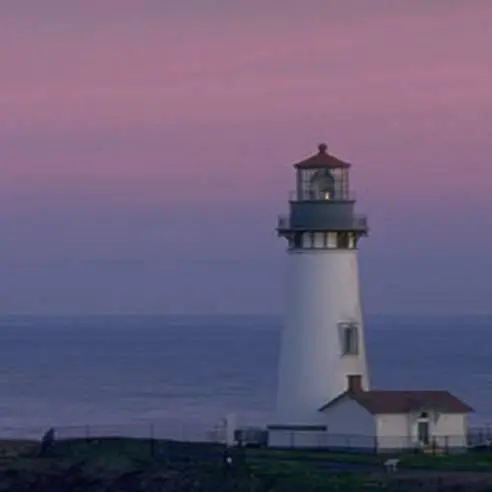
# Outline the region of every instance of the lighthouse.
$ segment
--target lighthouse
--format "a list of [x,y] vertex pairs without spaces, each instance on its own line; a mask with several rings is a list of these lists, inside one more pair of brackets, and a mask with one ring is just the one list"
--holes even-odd
[[275,421],[269,426],[271,430],[305,429],[326,429],[322,407],[347,391],[348,380],[364,391],[369,390],[358,269],[358,248],[360,239],[368,234],[367,218],[355,213],[355,199],[350,188],[350,164],[331,155],[325,144],[320,144],[316,154],[294,165],[296,176],[296,189],[289,202],[289,214],[278,219],[277,234],[286,241],[287,257],[285,317],[281,338],[278,373]]

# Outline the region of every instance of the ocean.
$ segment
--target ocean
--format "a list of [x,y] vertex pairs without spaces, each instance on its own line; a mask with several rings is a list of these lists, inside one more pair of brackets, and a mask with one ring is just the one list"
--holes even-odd
[[[160,427],[185,433],[197,428],[210,428],[228,413],[236,413],[241,425],[260,425],[268,422],[273,409],[281,318],[274,316],[109,316],[0,317],[0,434],[11,436],[34,435],[51,426],[78,434],[99,432],[111,428],[115,433],[140,434]],[[476,409],[470,420],[473,425],[485,425],[492,422],[492,316],[368,316],[366,320],[367,347],[372,388],[385,389],[448,389]]]

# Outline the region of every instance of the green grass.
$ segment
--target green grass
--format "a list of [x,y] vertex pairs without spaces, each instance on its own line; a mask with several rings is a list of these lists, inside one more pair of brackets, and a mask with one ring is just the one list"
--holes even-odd
[[[172,463],[152,457],[152,443],[146,439],[103,438],[94,440],[78,439],[57,441],[48,456],[38,457],[39,443],[33,442],[19,446],[8,443],[9,450],[19,450],[18,456],[11,455],[0,460],[0,490],[11,490],[25,490],[26,484],[44,484],[46,489],[31,488],[33,492],[51,490],[47,484],[59,484],[61,480],[66,480],[66,490],[83,490],[91,481],[102,485],[99,490],[107,490],[102,486],[109,483],[114,488],[115,484],[133,480],[136,486],[130,490],[155,490],[152,484],[169,484],[169,490],[180,491],[191,490],[190,483],[200,482],[206,491],[249,492],[253,490],[261,492],[272,490],[280,492],[328,492],[364,490],[364,477],[339,474],[327,475],[319,472],[309,463],[296,460],[260,460],[252,465],[244,463],[233,470],[229,477],[225,477],[220,458],[209,463],[198,462],[186,464]],[[184,445],[184,451],[191,448],[200,449],[200,445]],[[176,443],[166,443],[172,446]]]
[[[400,466],[405,468],[459,471],[492,471],[492,453],[474,453],[451,455],[397,454],[399,453],[378,455],[370,454],[322,452],[318,451],[259,449],[251,448],[246,450],[246,458],[249,463],[254,464],[276,463],[282,466],[294,466],[315,469],[317,464],[330,461],[335,462],[374,465],[382,466],[389,457],[400,457]],[[107,462],[139,460],[147,461],[152,459],[152,451],[168,444],[182,449],[182,456],[187,456],[188,451],[192,454],[202,447],[210,450],[215,449],[220,457],[220,445],[184,443],[174,443],[167,441],[152,441],[148,439],[114,438],[101,438],[88,440],[80,439],[64,440],[57,443],[57,455],[62,456],[66,459],[90,460],[103,464]],[[161,459],[164,454],[160,453]]]
[[[122,480],[137,480],[158,481],[179,484],[181,479],[205,481],[211,488],[202,489],[217,492],[224,490],[239,492],[253,490],[274,490],[280,492],[320,492],[386,490],[378,482],[393,478],[384,472],[383,463],[390,455],[370,455],[292,450],[245,449],[245,463],[239,462],[230,479],[223,479],[221,447],[208,444],[174,443],[169,441],[152,442],[148,439],[110,438],[70,439],[58,441],[49,457],[38,457],[39,443],[26,441],[0,441],[0,448],[6,451],[0,462],[0,476],[6,480],[10,473],[33,481],[34,477],[62,475],[77,477],[81,480],[95,480],[106,483]],[[492,454],[469,454],[444,456],[412,455],[401,455],[401,465],[408,468],[447,471],[492,471]],[[327,461],[378,465],[376,472],[346,473],[342,471],[326,471],[321,465]],[[164,455],[153,456],[151,452],[160,446],[181,449],[184,458],[189,450],[192,456],[195,452],[198,459],[191,463],[167,462]],[[210,449],[218,451],[209,462],[200,462],[201,449],[205,457]],[[235,485],[231,489],[222,487],[227,480],[234,481]],[[67,490],[75,490],[76,485],[67,486]],[[0,490],[5,490],[0,482]]]
[[[247,461],[251,464],[276,464],[288,467],[307,467],[313,469],[321,462],[335,462],[374,465],[382,466],[388,457],[400,457],[400,467],[438,470],[475,471],[492,471],[492,453],[475,453],[437,456],[418,454],[383,454],[383,455],[294,450],[258,449],[253,448],[245,450]],[[113,462],[118,467],[129,461],[151,461],[153,451],[160,448],[160,459],[163,459],[162,447],[168,443],[181,449],[184,457],[190,451],[191,455],[202,447],[206,450],[215,449],[220,457],[220,445],[184,443],[174,443],[167,441],[152,441],[148,439],[114,438],[93,438],[89,439],[73,439],[61,440],[56,443],[55,454],[58,460],[68,460],[77,461],[90,460],[103,466],[110,466]],[[11,441],[0,441],[0,460],[4,461],[19,456],[34,456],[39,448],[39,443],[31,441],[9,440]]]
[[375,463],[381,463],[389,457],[382,455],[351,453],[337,453],[331,452],[302,450],[260,449],[250,448],[247,452],[249,456],[256,457],[275,457],[280,459],[301,460],[299,461],[310,460],[317,460],[334,461],[358,463],[366,463],[370,464]]
[[280,462],[295,462],[302,463],[319,461],[349,463],[373,465],[383,465],[386,460],[391,457],[396,457],[400,458],[400,466],[406,468],[457,471],[492,471],[492,453],[467,453],[451,455],[434,455],[399,453],[375,455],[375,454],[340,453],[294,450],[286,450],[250,449],[247,454],[253,459],[270,458],[275,457]]
[[437,456],[415,455],[402,457],[401,465],[411,468],[424,468],[440,470],[457,471],[487,471],[492,472],[492,453],[478,453],[476,454],[471,454],[449,455]]

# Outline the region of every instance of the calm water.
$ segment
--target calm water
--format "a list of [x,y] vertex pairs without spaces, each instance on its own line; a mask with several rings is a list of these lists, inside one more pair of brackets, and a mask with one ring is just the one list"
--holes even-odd
[[[128,426],[148,425],[152,422],[185,422],[189,425],[211,425],[229,412],[237,412],[242,423],[249,424],[266,422],[272,409],[275,388],[276,366],[281,320],[275,317],[233,316],[170,317],[166,316],[95,316],[91,317],[4,317],[0,319],[0,432],[14,432],[18,428],[45,428],[50,425],[63,426],[103,425]],[[492,355],[492,316],[434,317],[406,317],[374,316],[367,319],[367,340],[372,383],[374,387],[393,389],[449,389],[474,407],[473,423],[492,422]]]

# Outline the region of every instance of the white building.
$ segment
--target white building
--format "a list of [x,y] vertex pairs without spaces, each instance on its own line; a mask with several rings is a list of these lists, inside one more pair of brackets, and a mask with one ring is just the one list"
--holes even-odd
[[361,388],[359,376],[349,376],[349,386],[346,391],[320,408],[320,424],[316,426],[271,426],[269,432],[269,445],[273,447],[324,447],[332,449],[345,449],[387,451],[429,447],[449,450],[467,448],[467,415],[473,409],[446,391],[395,391],[375,390],[365,391]]
[[[349,164],[329,154],[326,145],[322,144],[315,155],[294,165],[296,172],[296,190],[289,204],[289,215],[280,217],[277,229],[279,235],[287,240],[288,248],[285,320],[281,340],[275,420],[269,428],[269,446],[338,446],[334,438],[345,439],[345,447],[398,448],[404,442],[411,445],[416,439],[422,441],[423,432],[436,437],[449,436],[445,444],[452,447],[449,438],[461,446],[466,433],[466,415],[470,408],[446,392],[408,392],[370,391],[369,376],[367,367],[359,283],[357,250],[360,238],[368,234],[367,217],[355,214],[355,202],[349,184]],[[355,445],[355,435],[366,445]],[[348,388],[347,382],[350,378],[352,387]]]
[[317,154],[295,165],[297,185],[294,198],[290,202],[290,215],[279,218],[278,235],[287,239],[288,251],[285,322],[281,340],[275,424],[290,425],[317,425],[320,421],[319,408],[345,391],[347,374],[360,374],[364,389],[369,387],[360,299],[357,254],[358,240],[367,233],[366,217],[354,214],[355,201],[350,191],[349,178],[350,165],[328,154],[326,145],[320,145]]

